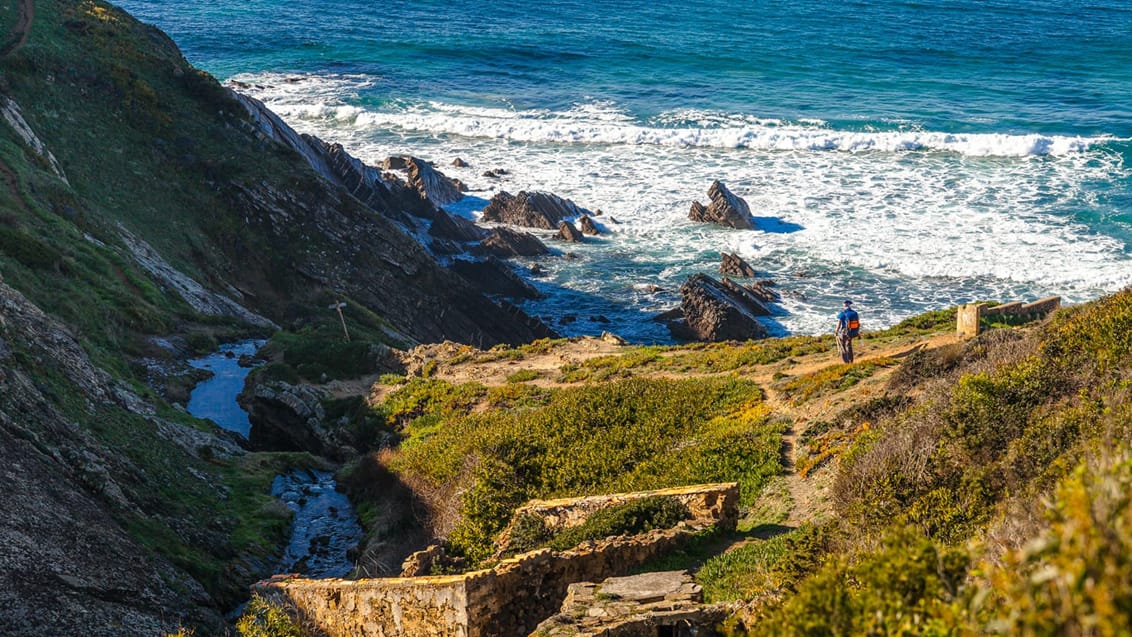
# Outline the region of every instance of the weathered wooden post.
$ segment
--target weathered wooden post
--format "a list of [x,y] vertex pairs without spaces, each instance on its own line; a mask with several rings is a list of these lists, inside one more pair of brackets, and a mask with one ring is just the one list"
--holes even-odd
[[337,310],[343,329],[346,341],[350,342],[350,338],[342,310],[347,304],[344,302],[336,302],[336,303],[328,307],[328,309]]

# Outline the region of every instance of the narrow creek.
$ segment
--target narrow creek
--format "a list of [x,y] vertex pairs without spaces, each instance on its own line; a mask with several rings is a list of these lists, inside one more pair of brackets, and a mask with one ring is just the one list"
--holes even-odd
[[[354,569],[350,551],[362,541],[363,533],[354,510],[345,495],[337,491],[333,472],[303,469],[297,469],[275,477],[271,492],[293,512],[290,540],[275,572],[297,573],[310,577],[342,577]],[[247,413],[235,400],[252,368],[239,365],[241,356],[253,356],[265,341],[250,340],[223,345],[211,355],[187,361],[192,367],[212,372],[213,376],[199,383],[192,391],[186,408],[189,413],[199,418],[212,420],[220,427],[248,438],[251,426]]]

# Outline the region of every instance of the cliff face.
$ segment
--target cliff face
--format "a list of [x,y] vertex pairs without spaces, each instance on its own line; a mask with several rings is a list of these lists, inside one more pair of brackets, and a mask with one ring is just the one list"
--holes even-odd
[[[162,524],[185,512],[163,509],[153,494],[169,476],[148,467],[143,446],[182,467],[175,487],[214,500],[218,521],[227,517],[217,488],[198,467],[200,450],[217,459],[236,459],[244,452],[212,436],[157,416],[152,406],[127,385],[114,380],[90,361],[75,335],[8,286],[0,283],[0,456],[5,460],[0,467],[0,505],[4,512],[0,533],[0,633],[7,635],[73,634],[118,635],[127,626],[131,634],[156,634],[174,629],[179,622],[218,631],[222,624],[216,603],[194,577],[145,545],[125,530],[126,524]],[[208,536],[207,528],[191,532]]]

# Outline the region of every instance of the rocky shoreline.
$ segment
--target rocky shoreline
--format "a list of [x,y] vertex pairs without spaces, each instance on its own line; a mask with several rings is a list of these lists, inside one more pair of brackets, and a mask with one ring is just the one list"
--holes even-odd
[[[444,174],[435,164],[414,156],[390,156],[377,169],[350,155],[342,146],[296,133],[259,101],[245,95],[238,96],[259,122],[271,122],[262,129],[276,140],[296,150],[328,181],[342,185],[354,196],[378,210],[391,211],[387,216],[449,268],[480,292],[496,300],[534,330],[548,336],[557,336],[550,324],[562,324],[564,317],[531,317],[517,304],[542,297],[533,278],[542,270],[537,263],[525,269],[507,260],[522,257],[571,258],[572,253],[548,247],[546,240],[566,247],[610,232],[595,220],[601,213],[549,192],[523,191],[514,194],[500,189],[484,207],[480,220],[485,226],[448,212],[443,206],[462,200],[469,186]],[[757,319],[782,313],[772,280],[738,285],[731,278],[753,278],[757,271],[735,254],[721,253],[723,281],[717,281],[705,273],[689,276],[680,288],[681,305],[658,316],[677,341],[744,340],[766,338],[771,332]],[[730,191],[724,183],[716,179],[707,190],[710,203],[692,202],[689,219],[733,229],[754,229],[756,225],[747,202]],[[506,175],[506,171],[487,170],[483,176],[493,179]],[[451,162],[455,167],[469,167],[466,160],[458,157]],[[540,239],[536,231],[558,231]]]

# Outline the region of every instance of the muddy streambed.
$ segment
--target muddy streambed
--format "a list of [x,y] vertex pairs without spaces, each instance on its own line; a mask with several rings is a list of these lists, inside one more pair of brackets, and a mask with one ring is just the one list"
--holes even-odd
[[[327,471],[298,469],[275,477],[271,492],[293,512],[290,540],[276,570],[285,573],[297,573],[310,577],[340,577],[349,573],[354,566],[349,552],[361,542],[363,534],[355,512],[345,495],[337,491],[333,472]],[[221,428],[237,433],[247,440],[251,427],[247,412],[235,401],[251,368],[239,365],[240,356],[252,356],[264,342],[250,340],[223,345],[213,354],[188,361],[192,367],[212,372],[214,376],[201,382],[192,390],[186,409],[195,417],[212,420]]]

